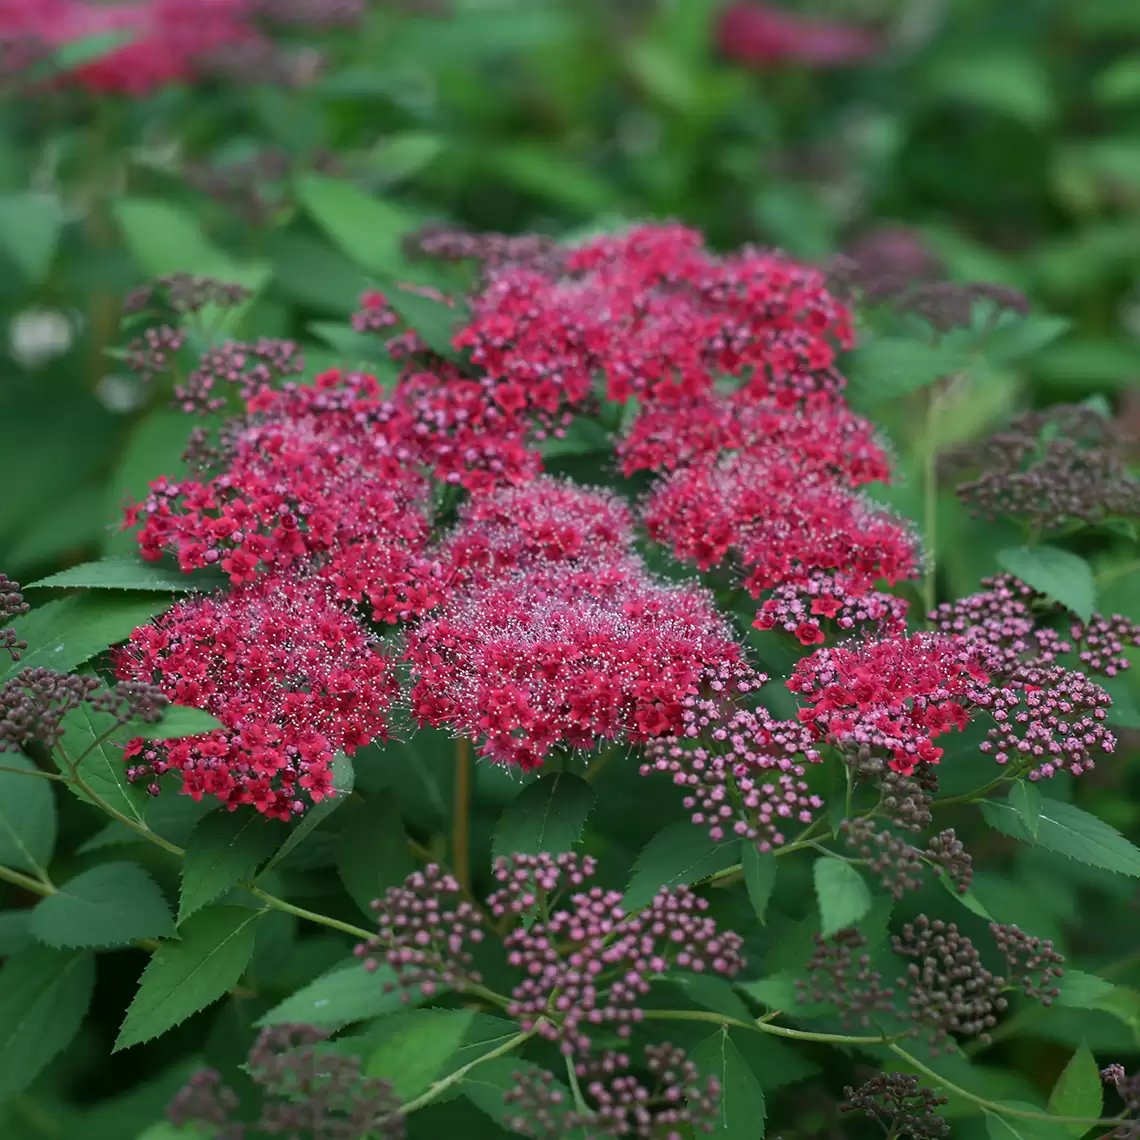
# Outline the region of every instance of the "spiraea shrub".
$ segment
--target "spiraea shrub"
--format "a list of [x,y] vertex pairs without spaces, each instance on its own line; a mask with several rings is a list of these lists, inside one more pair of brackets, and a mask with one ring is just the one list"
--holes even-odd
[[[405,243],[418,280],[370,289],[329,343],[352,346],[338,367],[312,367],[296,342],[227,332],[250,293],[224,282],[175,274],[131,295],[119,357],[185,415],[186,450],[121,513],[135,553],[75,567],[26,587],[0,577],[6,664],[0,689],[0,877],[11,889],[0,981],[0,1090],[17,1094],[53,1064],[83,1065],[76,1041],[90,1006],[118,1005],[117,1050],[134,1059],[154,1112],[147,1139],[262,1137],[863,1137],[1019,1140],[1140,1135],[1135,1067],[1140,996],[1124,983],[1136,963],[1138,848],[1091,807],[1086,788],[1126,788],[1134,711],[1127,673],[1140,628],[1111,605],[1135,564],[1136,484],[1120,428],[1095,404],[1020,415],[985,444],[948,446],[969,360],[1008,359],[1040,340],[1041,321],[1008,289],[929,284],[887,290],[759,248],[717,253],[681,224],[646,224],[571,242],[427,229]],[[963,506],[1007,529],[967,589],[944,569],[942,514],[955,485]],[[134,994],[100,989],[100,962],[125,949],[141,963]],[[55,851],[57,811],[105,819],[76,851]],[[899,415],[921,419],[919,463],[896,454],[888,432]],[[442,262],[464,265],[468,286],[450,293],[426,282]]]

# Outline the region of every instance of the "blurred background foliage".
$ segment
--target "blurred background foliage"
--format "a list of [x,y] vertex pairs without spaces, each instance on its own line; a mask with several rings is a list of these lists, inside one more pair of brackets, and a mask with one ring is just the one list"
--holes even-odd
[[1073,326],[963,420],[975,432],[1013,403],[1048,403],[1106,393],[1125,417],[1140,418],[1140,6],[1128,0],[805,0],[784,9],[810,23],[795,36],[765,27],[765,6],[694,0],[423,0],[371,6],[362,28],[322,38],[325,61],[313,81],[296,86],[216,84],[169,88],[139,100],[62,91],[31,97],[10,81],[0,133],[0,300],[5,320],[0,406],[6,428],[0,471],[9,492],[0,506],[0,558],[23,576],[99,551],[124,490],[136,491],[182,428],[110,357],[120,297],[147,277],[177,269],[243,280],[259,291],[239,333],[296,337],[305,347],[330,348],[313,329],[348,314],[364,281],[361,272],[306,205],[306,193],[332,173],[381,201],[376,240],[395,249],[401,230],[431,221],[506,232],[574,233],[645,217],[674,217],[701,228],[715,247],[758,241],[815,260],[844,249],[938,270],[936,276],[1013,285]]

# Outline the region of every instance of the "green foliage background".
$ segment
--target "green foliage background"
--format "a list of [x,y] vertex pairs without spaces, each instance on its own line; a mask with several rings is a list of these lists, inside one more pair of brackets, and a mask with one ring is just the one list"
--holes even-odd
[[[63,95],[5,102],[0,137],[0,568],[24,582],[133,548],[116,527],[120,502],[174,467],[189,425],[115,358],[119,301],[151,276],[183,270],[245,283],[256,298],[228,318],[230,335],[296,337],[312,371],[376,353],[347,323],[362,288],[424,274],[402,253],[402,235],[424,223],[569,236],[652,216],[700,227],[717,248],[755,241],[819,260],[883,223],[911,226],[956,279],[1006,283],[1027,292],[1042,314],[1012,349],[964,340],[952,368],[880,326],[849,362],[853,403],[883,423],[897,448],[901,482],[878,495],[922,526],[922,456],[938,445],[981,436],[1015,408],[1095,397],[1140,424],[1140,6],[1132,0],[818,0],[811,11],[879,23],[892,44],[879,61],[830,73],[786,67],[755,75],[719,60],[710,39],[714,0],[456,0],[442,17],[377,4],[362,33],[329,38],[329,66],[303,89],[177,88],[138,102]],[[209,950],[219,996],[242,974],[241,940],[255,938],[247,898],[230,890],[267,856],[246,837],[225,836],[233,863],[220,868],[201,855],[228,824],[170,796],[149,806],[146,825],[186,853],[186,873],[76,800],[36,780],[0,774],[0,863],[28,873],[44,867],[68,889],[30,919],[31,895],[0,886],[0,1136],[122,1140],[150,1127],[196,1058],[234,1074],[254,1025],[323,1009],[336,1025],[357,1020],[364,995],[337,974],[350,944],[279,909],[260,918],[252,951],[253,996],[216,1005],[145,1048],[110,1056],[147,955],[129,943],[168,935],[176,897],[184,939]],[[976,838],[979,905],[1072,949],[1087,989],[1047,1015],[1022,1014],[984,1077],[946,1061],[947,1074],[994,1099],[1041,1103],[1082,1042],[1113,1060],[1140,1054],[1140,919],[1131,844],[1080,862],[1043,826],[1030,847],[1006,842],[1027,826],[1015,806],[997,805]],[[405,847],[383,848],[385,810],[429,838],[447,829],[453,744],[423,733],[412,743],[415,777],[389,763],[358,763],[354,796],[302,847],[260,876],[265,889],[353,925],[368,924],[362,904],[409,870]],[[674,798],[614,769],[592,808],[585,843],[649,892],[670,874],[653,860],[654,836],[682,815]],[[26,620],[32,645],[66,646],[68,668],[79,665],[166,603],[162,594],[97,590],[62,602],[46,588],[28,596],[43,607]],[[1117,763],[1049,791],[1140,840],[1139,670],[1113,687],[1124,743]],[[968,593],[1023,536],[1003,524],[974,522],[947,493],[936,502],[941,596]],[[1134,545],[1100,532],[1076,540],[1096,576],[1097,609],[1140,617]],[[258,181],[259,209],[193,188],[201,164],[231,169],[270,148],[288,157],[283,174]],[[10,1028],[33,1009],[65,1044],[79,1018],[80,1034],[30,1085],[19,1065],[38,1069]],[[501,773],[479,770],[473,840],[480,858],[490,854],[494,825],[518,789]],[[810,1074],[821,1058],[777,1048],[757,1062],[732,1044],[734,1064],[768,1073],[769,1094]],[[456,1013],[426,1036],[476,1049],[503,1029]],[[376,1022],[362,1047],[390,1060],[416,1028]],[[963,377],[933,422],[917,389],[950,370]],[[170,1007],[122,1027],[121,1047],[193,1012]],[[457,1101],[433,1108],[438,1136],[476,1127]],[[65,936],[94,890],[101,917],[78,947]],[[598,456],[585,448],[550,465],[598,480]],[[763,866],[745,867],[752,903],[762,914],[772,885]],[[986,1136],[987,1121],[955,1103],[955,1136]],[[131,790],[116,786],[113,758],[91,777],[132,811]],[[403,1079],[412,1097],[443,1068],[432,1055]],[[787,929],[788,962],[772,962],[772,980],[794,967],[807,931]],[[527,815],[504,820],[506,849],[526,843]],[[781,877],[772,900],[802,895],[813,883]],[[754,649],[782,674],[781,647],[754,637]],[[151,962],[177,992],[179,961]],[[687,864],[717,870],[717,852],[697,850]],[[1098,988],[1093,973],[1109,962],[1117,989]],[[432,284],[460,286],[463,277],[433,269]],[[106,901],[131,897],[116,926]],[[821,905],[834,884],[816,876]],[[567,835],[582,827],[569,808]]]

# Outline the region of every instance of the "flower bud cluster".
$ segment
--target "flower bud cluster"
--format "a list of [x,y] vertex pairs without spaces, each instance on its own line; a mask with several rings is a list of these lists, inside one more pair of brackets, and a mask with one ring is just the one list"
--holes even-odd
[[1126,438],[1119,427],[1095,409],[1084,405],[1057,405],[1042,411],[1024,412],[1014,417],[1006,429],[982,442],[960,446],[942,457],[941,464],[946,478],[972,471],[978,474],[957,486],[957,495],[975,514],[991,518],[1010,515],[1037,529],[1053,530],[1073,522],[1092,523],[1108,517],[1140,517],[1140,481],[1128,473],[1124,452]]
[[539,1140],[559,1140],[576,1134],[597,1137],[636,1137],[648,1140],[670,1140],[693,1132],[697,1135],[714,1132],[722,1090],[715,1076],[702,1077],[696,1065],[680,1049],[666,1043],[644,1049],[644,1066],[649,1082],[631,1072],[630,1056],[612,1050],[574,1066],[585,1108],[576,1108],[550,1072],[543,1070],[517,1071],[505,1098],[508,1126],[513,1132]]
[[856,1088],[846,1087],[842,1112],[861,1112],[878,1125],[886,1135],[908,1137],[912,1140],[940,1140],[951,1135],[950,1126],[936,1111],[949,1102],[947,1097],[936,1095],[933,1089],[920,1085],[916,1076],[896,1072],[879,1074]]
[[250,1124],[240,1118],[241,1101],[216,1070],[205,1069],[195,1074],[168,1106],[168,1117],[174,1126],[205,1126],[216,1140],[254,1140],[259,1137],[289,1137],[293,1140],[357,1140],[364,1135],[379,1140],[404,1140],[406,1130],[399,1103],[387,1081],[362,1075],[360,1058],[346,1056],[322,1045],[328,1033],[312,1026],[280,1025],[263,1030],[249,1053],[246,1068],[263,1098],[260,1115]]

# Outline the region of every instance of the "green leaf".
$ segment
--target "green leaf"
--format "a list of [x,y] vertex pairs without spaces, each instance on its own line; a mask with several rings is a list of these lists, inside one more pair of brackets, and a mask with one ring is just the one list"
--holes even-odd
[[31,933],[43,943],[60,948],[96,948],[126,945],[137,939],[170,937],[174,935],[174,927],[166,899],[149,874],[136,864],[121,862],[99,865],[71,879],[54,894],[41,900],[33,910],[30,925]]
[[[78,774],[93,793],[117,811],[138,824],[144,824],[148,796],[127,779],[122,742],[102,738],[117,729],[116,721],[110,715],[94,712],[88,704],[67,714],[63,722],[65,733],[61,746],[73,761],[78,760]],[[88,803],[94,801],[73,782],[67,787],[79,798]],[[67,775],[67,768],[61,765],[61,770]]]
[[971,355],[955,345],[930,344],[917,340],[898,337],[881,337],[866,341],[854,355],[851,371],[851,383],[867,407],[911,394],[946,376],[964,371],[974,364]]
[[384,291],[390,307],[397,312],[409,328],[414,329],[427,346],[446,359],[456,356],[452,339],[458,327],[464,323],[470,312],[463,303],[447,304],[397,286]]
[[187,706],[171,705],[165,709],[161,720],[153,724],[133,721],[124,726],[124,734],[129,734],[130,739],[136,737],[152,740],[167,740],[210,733],[226,727],[223,723],[204,710]]
[[[34,873],[45,870],[50,862],[56,842],[56,810],[50,782],[42,777],[0,771],[0,865]],[[25,754],[0,752],[0,765],[33,773],[39,770]]]
[[369,270],[390,277],[408,278],[407,265],[401,246],[403,236],[416,227],[415,217],[385,200],[370,197],[350,183],[323,175],[308,173],[296,177],[295,187],[299,201],[312,219],[346,255]]
[[1065,607],[1085,622],[1089,621],[1096,606],[1096,587],[1093,572],[1088,563],[1078,555],[1056,547],[1043,545],[1031,547],[1018,547],[1002,550],[997,555],[997,562],[1001,568]]
[[1042,805],[1042,795],[1037,787],[1025,780],[1018,780],[1011,787],[1008,796],[1009,804],[1017,813],[1019,818],[1035,843],[1038,837]]
[[742,843],[742,863],[747,893],[758,918],[764,923],[767,908],[775,883],[778,866],[775,855],[770,852],[761,853],[754,842],[746,839]]
[[1066,968],[1059,984],[1059,994],[1055,1002],[1060,1006],[1074,1008],[1097,1009],[1105,1008],[1105,1003],[1110,1001],[1117,988],[1114,984],[1096,975],[1075,969]]
[[95,980],[94,957],[88,953],[66,952],[36,946],[8,959],[0,970],[0,1102],[26,1088],[49,1062],[69,1044],[78,1031],[90,1003]]
[[18,637],[28,642],[30,648],[23,652],[19,662],[0,666],[0,681],[24,668],[45,668],[61,672],[71,671],[111,646],[127,638],[136,627],[144,624],[170,606],[168,599],[121,597],[101,593],[80,595],[57,600],[35,609],[13,622]]
[[114,1052],[154,1039],[222,997],[237,985],[253,954],[255,926],[262,912],[238,907],[214,906],[198,912],[180,927],[181,941],[164,943],[153,955],[141,977],[138,990],[128,1010],[114,1047]]
[[994,921],[991,915],[972,891],[959,892],[957,888],[946,874],[938,875],[938,881],[949,894],[968,910],[989,922]]
[[[1057,1081],[1050,1095],[1048,1104],[1049,1110],[1059,1116],[1070,1117],[1099,1118],[1103,1108],[1103,1089],[1097,1062],[1086,1044],[1083,1040]],[[1070,1124],[1065,1127],[1076,1137],[1082,1137],[1089,1129],[1087,1125]]]
[[1130,54],[1114,60],[1097,77],[1094,84],[1094,90],[1099,102],[1110,105],[1140,101],[1140,55]]
[[50,61],[51,68],[60,72],[67,72],[98,61],[118,51],[129,44],[136,42],[139,33],[132,29],[119,29],[99,32],[62,43],[54,52]]
[[718,844],[703,830],[684,820],[670,825],[653,837],[638,856],[622,904],[630,912],[646,906],[661,889],[694,883],[732,865],[739,854],[739,841],[735,840]]
[[1039,129],[1052,119],[1057,108],[1049,77],[1042,62],[1033,55],[996,50],[986,53],[973,52],[966,56],[947,60],[934,69],[928,80],[932,91],[957,101],[1009,116],[1030,128]]
[[719,1081],[721,1089],[713,1135],[741,1140],[763,1140],[766,1115],[766,1107],[763,1089],[734,1042],[732,1032],[722,1028],[699,1044],[691,1054],[691,1058],[702,1076],[712,1075]]
[[226,576],[209,573],[186,574],[127,556],[120,556],[83,564],[31,583],[27,588],[59,587],[166,592],[197,592],[225,586]]
[[821,918],[821,936],[828,939],[840,931],[853,926],[868,914],[872,905],[872,897],[865,881],[855,868],[838,858],[823,856],[816,860],[813,866],[813,877]]
[[114,215],[133,258],[148,275],[155,277],[178,273],[191,273],[242,285],[255,292],[264,287],[272,272],[266,263],[239,263],[209,242],[203,234],[196,217],[166,201],[157,199],[117,198],[113,204]]
[[263,1015],[256,1023],[258,1027],[281,1024],[309,1024],[338,1029],[346,1025],[386,1014],[405,1007],[409,999],[413,1004],[422,999],[418,989],[404,991],[397,985],[394,972],[384,964],[372,972],[365,969],[361,960],[350,959],[321,976]]
[[560,853],[570,851],[580,839],[586,819],[594,804],[595,796],[589,784],[579,776],[564,772],[556,772],[540,777],[521,791],[502,813],[493,835],[493,855],[500,858],[514,854]]
[[1003,313],[996,327],[987,332],[984,341],[984,354],[991,364],[1007,364],[1032,355],[1061,337],[1074,323],[1068,318],[1035,313],[1024,315],[1008,312]]
[[300,845],[313,831],[321,823],[346,802],[354,787],[354,772],[351,762],[343,753],[337,753],[332,764],[335,793],[308,808],[297,825],[292,826],[288,837],[262,870],[263,874],[273,868]]
[[472,1010],[410,1010],[380,1023],[390,1030],[365,1062],[364,1071],[367,1076],[382,1078],[390,1083],[401,1101],[407,1101],[421,1094],[440,1076],[448,1062],[462,1045],[475,1016]]
[[341,828],[336,854],[338,874],[347,891],[365,914],[374,918],[371,901],[382,897],[388,888],[400,885],[415,868],[409,849],[399,807],[392,797],[349,803],[339,817]]
[[20,194],[0,196],[0,246],[20,270],[29,284],[36,286],[44,281],[55,258],[64,219],[59,201],[53,196],[30,191]]
[[183,866],[178,919],[179,925],[242,880],[251,876],[257,868],[280,844],[283,826],[252,812],[213,812],[199,821],[188,840]]
[[[1140,878],[1140,851],[1121,834],[1103,821],[1071,804],[1043,797],[1036,843],[1043,848],[1066,856],[1079,862],[1109,871]],[[981,804],[982,814],[988,824],[1004,834],[1023,841],[1033,840],[1016,812],[1010,805],[986,801]]]

